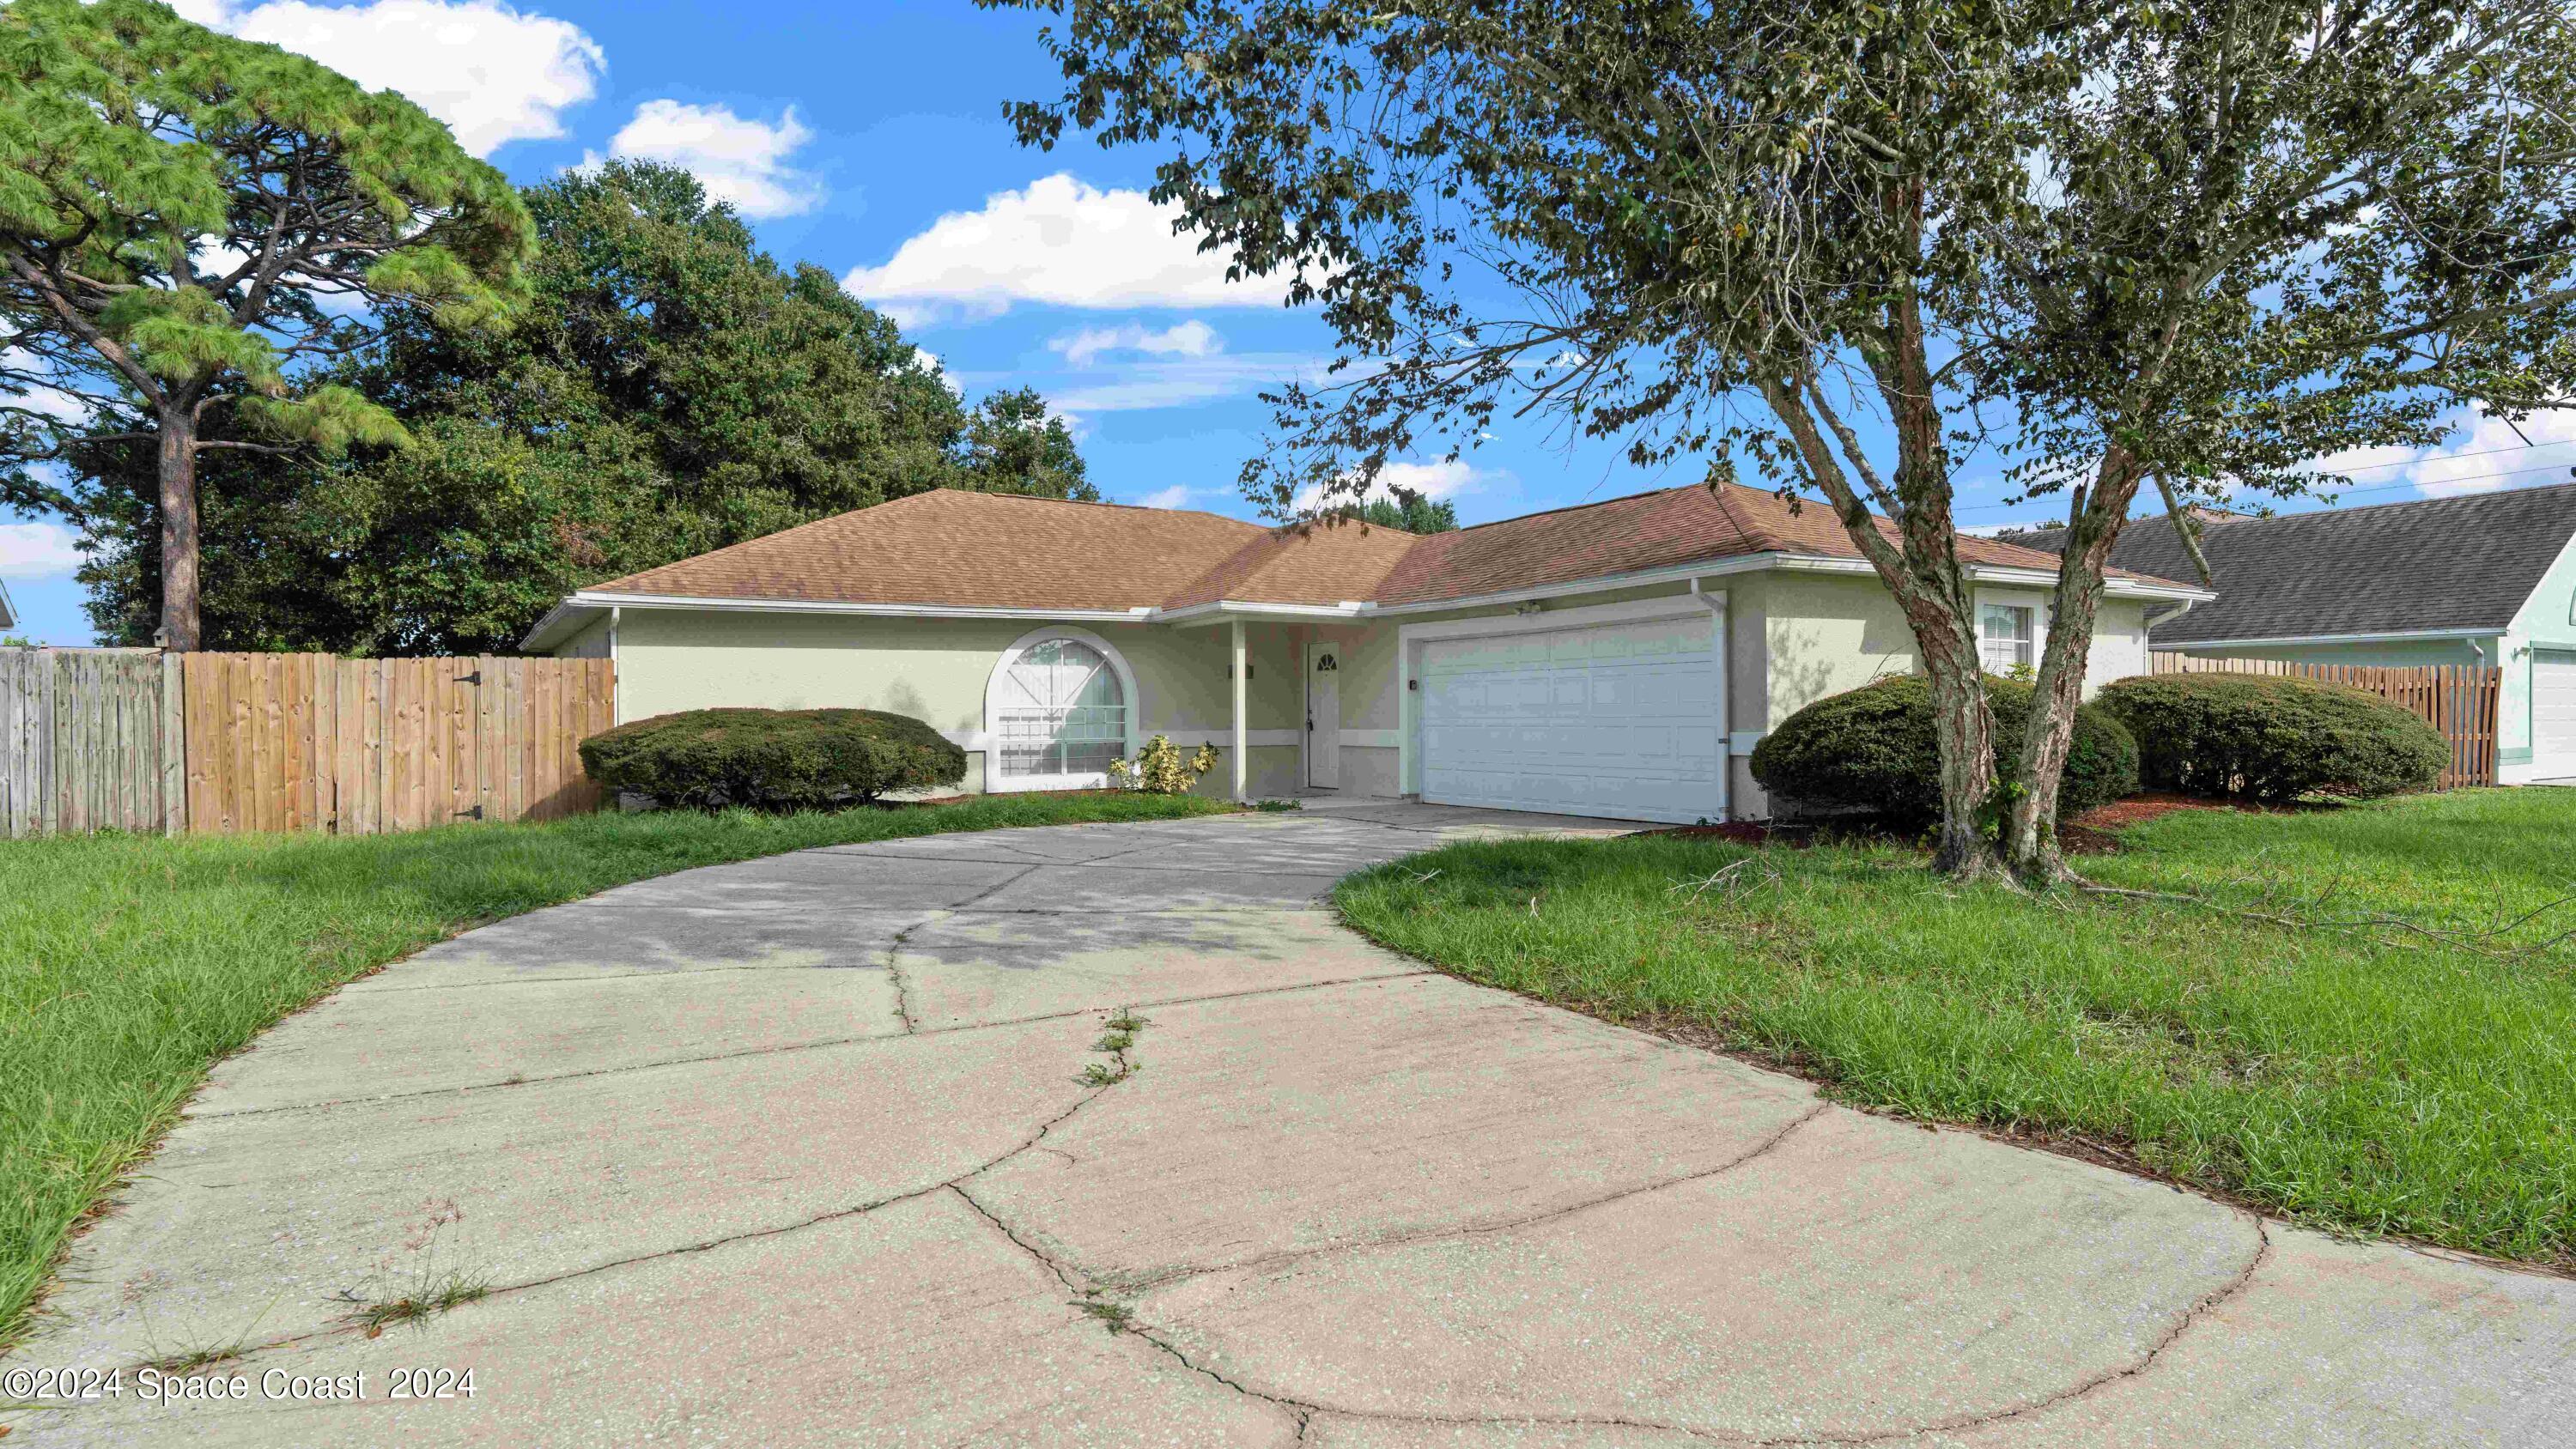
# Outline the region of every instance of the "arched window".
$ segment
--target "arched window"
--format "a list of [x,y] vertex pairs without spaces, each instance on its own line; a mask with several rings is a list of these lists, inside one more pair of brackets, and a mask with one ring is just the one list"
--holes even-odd
[[1106,784],[1108,762],[1129,754],[1135,707],[1133,677],[1107,642],[1082,632],[1058,629],[1030,635],[1004,654],[987,691],[988,789],[1077,788]]

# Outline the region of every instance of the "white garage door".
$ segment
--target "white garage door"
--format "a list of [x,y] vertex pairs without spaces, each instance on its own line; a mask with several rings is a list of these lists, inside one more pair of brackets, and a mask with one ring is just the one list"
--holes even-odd
[[1531,633],[1426,642],[1420,664],[1422,797],[1427,802],[1683,823],[1722,814],[1719,686],[1712,656],[1712,618],[1702,615]]
[[2534,651],[2532,687],[2533,764],[2534,774],[2545,779],[2576,774],[2576,653]]

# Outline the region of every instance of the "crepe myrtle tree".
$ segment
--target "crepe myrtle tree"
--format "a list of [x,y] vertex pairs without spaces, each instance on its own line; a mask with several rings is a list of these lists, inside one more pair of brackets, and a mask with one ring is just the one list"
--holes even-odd
[[[1068,81],[1060,96],[1008,108],[1023,142],[1049,147],[1069,128],[1161,151],[1155,195],[1239,276],[1283,276],[1292,303],[1315,303],[1341,343],[1331,379],[1281,391],[1271,446],[1245,466],[1245,491],[1274,509],[1361,493],[1388,462],[1436,439],[1455,456],[1505,410],[1624,440],[1641,465],[1705,452],[1716,481],[1743,459],[1788,494],[1819,493],[1909,619],[1935,704],[1943,806],[1934,865],[1951,875],[2055,877],[2054,799],[2109,547],[2142,479],[2166,479],[2180,495],[2241,480],[2284,492],[2314,483],[2300,459],[2360,443],[2432,439],[2441,398],[2547,393],[2525,360],[2548,331],[2565,250],[2530,206],[2552,186],[2566,36],[2547,6],[2018,4],[2005,0],[1673,0],[1271,0],[1255,8],[1216,0],[989,0],[1057,12],[1043,40]],[[1954,473],[1969,448],[2001,453],[2031,491],[2064,490],[2075,523],[2031,725],[1999,778],[1954,504]],[[2483,243],[2464,256],[2448,246],[2478,184],[2490,187]],[[2448,361],[2406,370],[2382,354],[2417,344]],[[2488,181],[2471,180],[2472,133],[2484,126]],[[2051,465],[2070,454],[2103,460],[2090,479]],[[2445,198],[2422,215],[2399,195]]]
[[2033,182],[2029,213],[1989,224],[1964,353],[1982,383],[2016,410],[2014,475],[2025,495],[2063,495],[2067,534],[2032,711],[2014,748],[2014,787],[2000,810],[2005,863],[2025,880],[2063,877],[2054,828],[2056,796],[2112,546],[2149,485],[2209,579],[2190,504],[2330,489],[2344,481],[2311,461],[2351,447],[2438,443],[2468,406],[2511,420],[2575,400],[2576,29],[2562,0],[2435,4],[2308,3],[2102,4],[2052,13],[2032,41],[2066,57],[2077,81],[2016,96]]
[[[401,441],[393,417],[349,388],[324,386],[286,396],[289,370],[345,354],[369,337],[372,308],[400,299],[462,327],[496,321],[514,301],[533,232],[517,194],[497,171],[467,155],[442,125],[399,95],[370,92],[309,60],[206,30],[147,0],[16,0],[0,12],[0,361],[1,501],[79,516],[79,501],[46,479],[69,448],[114,441],[150,441],[157,452],[163,645],[186,651],[199,645],[196,471],[200,454],[216,448],[269,452]],[[231,437],[207,437],[210,411],[232,409]]]

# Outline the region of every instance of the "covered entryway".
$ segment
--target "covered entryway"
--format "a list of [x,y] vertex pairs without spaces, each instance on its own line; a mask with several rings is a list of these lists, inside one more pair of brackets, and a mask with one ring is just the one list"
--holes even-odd
[[1476,621],[1477,631],[1419,640],[1415,662],[1419,699],[1420,799],[1428,803],[1681,823],[1723,818],[1726,807],[1720,616],[1692,601],[1690,612],[1552,628],[1532,619]]
[[2576,652],[2535,650],[2532,657],[2531,710],[2534,773],[2544,777],[2576,776]]

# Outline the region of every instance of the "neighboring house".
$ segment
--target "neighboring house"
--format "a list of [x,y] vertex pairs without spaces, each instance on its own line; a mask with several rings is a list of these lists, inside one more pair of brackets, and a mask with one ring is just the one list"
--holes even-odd
[[[2381,666],[2492,665],[2502,668],[2498,723],[2499,778],[2508,783],[2576,775],[2576,483],[2264,518],[2202,511],[2202,540],[2219,598],[2159,622],[2152,631],[2153,648],[2196,655]],[[2111,561],[2119,567],[2169,578],[2198,578],[2169,519],[2132,522],[2115,545]],[[2006,536],[2051,551],[2062,545],[2062,529]]]
[[[870,707],[925,718],[970,752],[970,791],[1099,786],[1107,764],[1157,734],[1224,752],[1210,788],[1243,797],[1332,792],[1681,823],[1764,813],[1742,759],[1772,723],[1815,699],[1915,665],[1908,623],[1829,513],[1750,488],[1690,486],[1425,536],[1354,525],[1278,530],[1210,514],[941,490],[855,511],[580,591],[539,621],[524,648],[615,659],[620,720],[707,706]],[[2036,661],[2055,559],[2017,546],[1963,539],[1994,668]],[[2111,582],[2094,657],[2096,681],[2143,670],[2147,612],[2210,597],[2197,588],[2124,573]]]
[[5,630],[14,626],[17,622],[13,604],[9,595],[4,581],[0,581],[0,630]]

